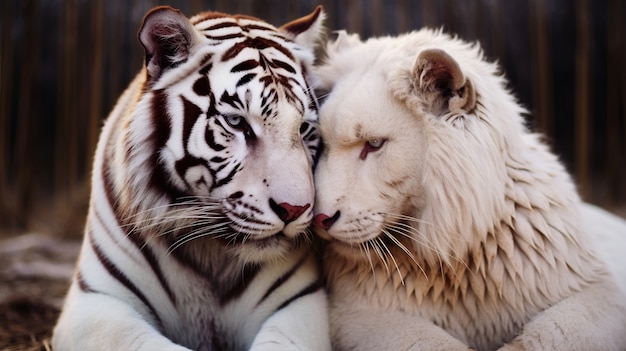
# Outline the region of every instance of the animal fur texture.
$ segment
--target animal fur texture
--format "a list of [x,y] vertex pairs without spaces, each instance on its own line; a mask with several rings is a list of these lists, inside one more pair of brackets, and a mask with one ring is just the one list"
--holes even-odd
[[394,37],[373,38],[364,42],[342,31],[327,47],[328,56],[316,69],[320,90],[328,92],[320,111],[320,125],[324,146],[315,174],[316,190],[315,225],[320,236],[328,239],[324,261],[331,311],[331,337],[335,350],[626,350],[626,244],[626,222],[599,209],[582,203],[570,176],[539,135],[529,131],[524,122],[525,110],[515,101],[496,65],[485,60],[478,44],[468,43],[440,32],[426,29]]
[[314,58],[313,52],[324,15],[319,7],[312,13],[278,28],[256,18],[207,11],[189,19],[171,7],[157,7],[147,14],[138,35],[145,52],[145,67],[117,102],[102,131],[94,159],[91,199],[84,240],[74,277],[53,336],[53,348],[58,351],[78,350],[212,351],[221,350],[330,350],[326,300],[318,257],[308,227],[311,221],[314,193],[312,168],[320,140],[317,128],[317,103],[308,81]]

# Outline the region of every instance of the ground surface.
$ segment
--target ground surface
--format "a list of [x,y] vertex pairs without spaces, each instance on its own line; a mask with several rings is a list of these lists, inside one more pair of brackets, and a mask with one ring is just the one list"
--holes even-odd
[[50,343],[51,330],[58,316],[63,297],[67,290],[79,249],[80,241],[67,239],[61,240],[38,234],[27,234],[19,236],[0,239],[0,351],[28,351],[51,350]]

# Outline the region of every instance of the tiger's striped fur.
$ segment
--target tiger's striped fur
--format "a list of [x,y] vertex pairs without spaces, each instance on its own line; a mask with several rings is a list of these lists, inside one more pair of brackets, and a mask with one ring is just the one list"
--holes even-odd
[[92,193],[82,249],[76,272],[53,336],[54,350],[329,350],[326,303],[317,260],[307,233],[314,197],[312,169],[319,142],[317,123],[317,104],[306,79],[313,60],[312,49],[321,32],[323,16],[321,8],[278,29],[255,18],[207,12],[188,19],[172,7],[157,7],[146,15],[138,36],[145,50],[146,65],[120,98],[104,126],[95,155],[92,180]]

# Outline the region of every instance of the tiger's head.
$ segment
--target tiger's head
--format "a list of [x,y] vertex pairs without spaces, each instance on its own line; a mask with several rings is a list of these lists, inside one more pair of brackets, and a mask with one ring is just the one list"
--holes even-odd
[[314,199],[312,171],[320,140],[317,125],[317,102],[308,84],[309,70],[314,61],[313,49],[321,34],[324,15],[319,7],[311,14],[278,28],[252,17],[206,12],[189,19],[176,9],[159,6],[146,15],[138,35],[145,52],[143,82],[127,115],[116,161],[127,165],[125,174],[119,175],[116,185],[120,198],[120,204],[135,227],[166,233],[172,250],[203,237],[222,240],[227,248],[251,261],[265,259],[287,251],[311,221]]
[[317,197],[314,223],[321,236],[328,238],[330,251],[359,260],[389,257],[391,250],[437,267],[441,262],[450,263],[469,250],[501,221],[503,211],[514,205],[504,196],[509,190],[508,157],[522,149],[523,138],[536,138],[525,131],[523,120],[524,111],[507,90],[496,66],[483,60],[479,47],[427,29],[396,37],[373,38],[363,43],[357,36],[343,33],[328,47],[328,59],[315,69],[322,88],[330,92],[320,109],[320,129],[324,145],[315,173]]

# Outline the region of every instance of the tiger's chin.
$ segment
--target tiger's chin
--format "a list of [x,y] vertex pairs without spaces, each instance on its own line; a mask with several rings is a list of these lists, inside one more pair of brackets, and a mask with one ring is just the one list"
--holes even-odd
[[287,237],[282,231],[273,235],[260,238],[256,238],[252,236],[241,234],[236,237],[234,241],[228,244],[230,247],[235,247],[236,255],[241,259],[247,262],[262,262],[270,260],[278,259],[285,256],[299,246],[298,241]]

